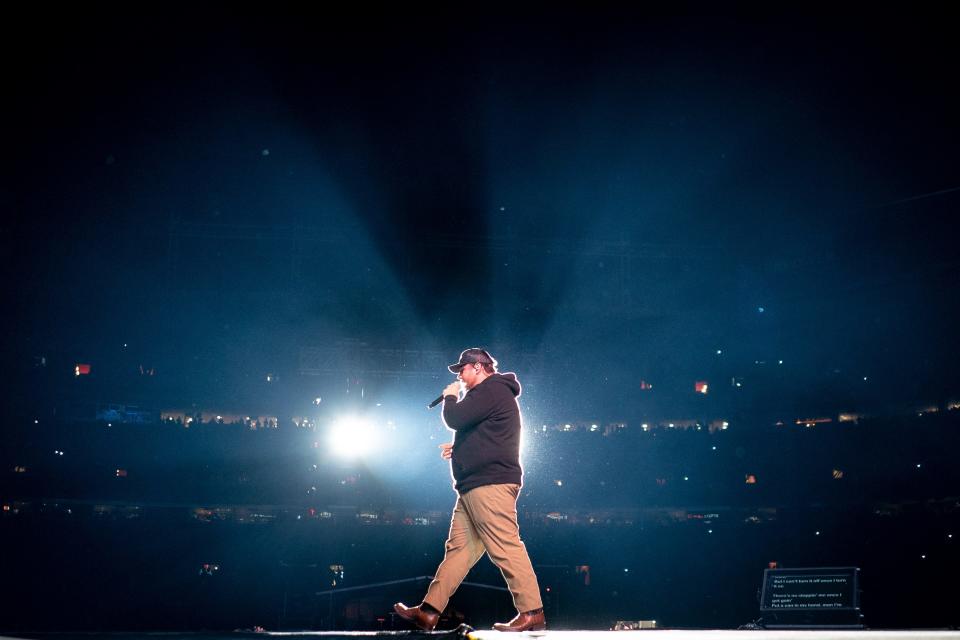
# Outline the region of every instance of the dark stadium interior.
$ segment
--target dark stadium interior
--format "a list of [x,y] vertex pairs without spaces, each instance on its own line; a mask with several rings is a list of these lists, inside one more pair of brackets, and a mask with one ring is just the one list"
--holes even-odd
[[[518,506],[521,530],[538,575],[551,629],[608,629],[616,620],[652,620],[671,628],[732,628],[761,618],[758,592],[767,567],[859,567],[863,622],[873,628],[957,627],[954,577],[960,567],[960,398],[957,223],[960,192],[956,39],[946,15],[874,11],[869,15],[669,12],[621,8],[490,11],[393,9],[363,13],[170,6],[145,17],[107,4],[44,16],[26,9],[16,37],[3,42],[9,91],[0,247],[6,262],[0,540],[4,552],[0,632],[275,629],[398,630],[390,603],[417,601],[441,557],[455,493],[437,446],[451,437],[428,403],[453,379],[445,367],[466,347],[483,346],[522,381],[524,489]],[[452,601],[443,624],[485,627],[514,613],[497,569],[485,558]]]

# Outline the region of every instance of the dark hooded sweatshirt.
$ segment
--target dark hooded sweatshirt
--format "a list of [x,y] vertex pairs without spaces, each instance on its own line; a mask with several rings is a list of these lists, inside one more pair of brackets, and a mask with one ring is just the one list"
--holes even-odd
[[495,373],[468,391],[459,403],[455,396],[445,396],[443,405],[442,418],[447,427],[455,431],[451,462],[451,469],[455,488],[461,495],[480,486],[495,484],[522,484],[522,470],[519,458],[521,430],[521,418],[517,399],[522,389],[514,373]]

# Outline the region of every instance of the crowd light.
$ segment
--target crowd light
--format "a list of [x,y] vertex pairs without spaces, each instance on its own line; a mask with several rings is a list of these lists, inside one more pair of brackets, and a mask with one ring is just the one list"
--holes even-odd
[[358,416],[344,416],[337,420],[332,426],[329,433],[328,442],[329,449],[337,455],[346,458],[358,458],[370,454],[378,448],[379,440],[377,431],[370,421]]

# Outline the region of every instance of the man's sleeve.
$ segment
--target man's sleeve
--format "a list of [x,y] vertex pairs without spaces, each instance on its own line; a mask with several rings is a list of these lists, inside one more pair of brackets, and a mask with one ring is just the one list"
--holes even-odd
[[491,395],[489,389],[479,389],[475,392],[467,394],[459,403],[454,396],[446,396],[443,403],[442,418],[447,427],[456,430],[472,427],[491,415],[495,406],[494,399]]

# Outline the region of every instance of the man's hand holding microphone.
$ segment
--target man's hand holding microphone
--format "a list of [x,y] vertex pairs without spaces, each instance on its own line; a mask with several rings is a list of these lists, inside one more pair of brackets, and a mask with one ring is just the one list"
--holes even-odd
[[[460,392],[462,388],[460,382],[456,381],[446,386],[442,393],[441,397],[451,396],[450,395],[459,397]],[[453,443],[444,443],[439,445],[441,458],[445,460],[450,460],[452,456]]]
[[442,393],[442,398],[450,395],[454,396],[459,397],[460,392],[462,387],[460,381],[454,381],[446,386]]
[[431,409],[443,402],[445,396],[450,395],[457,396],[458,398],[462,387],[460,382],[453,382],[446,387],[441,395],[439,396],[429,404],[427,405],[427,409]]

